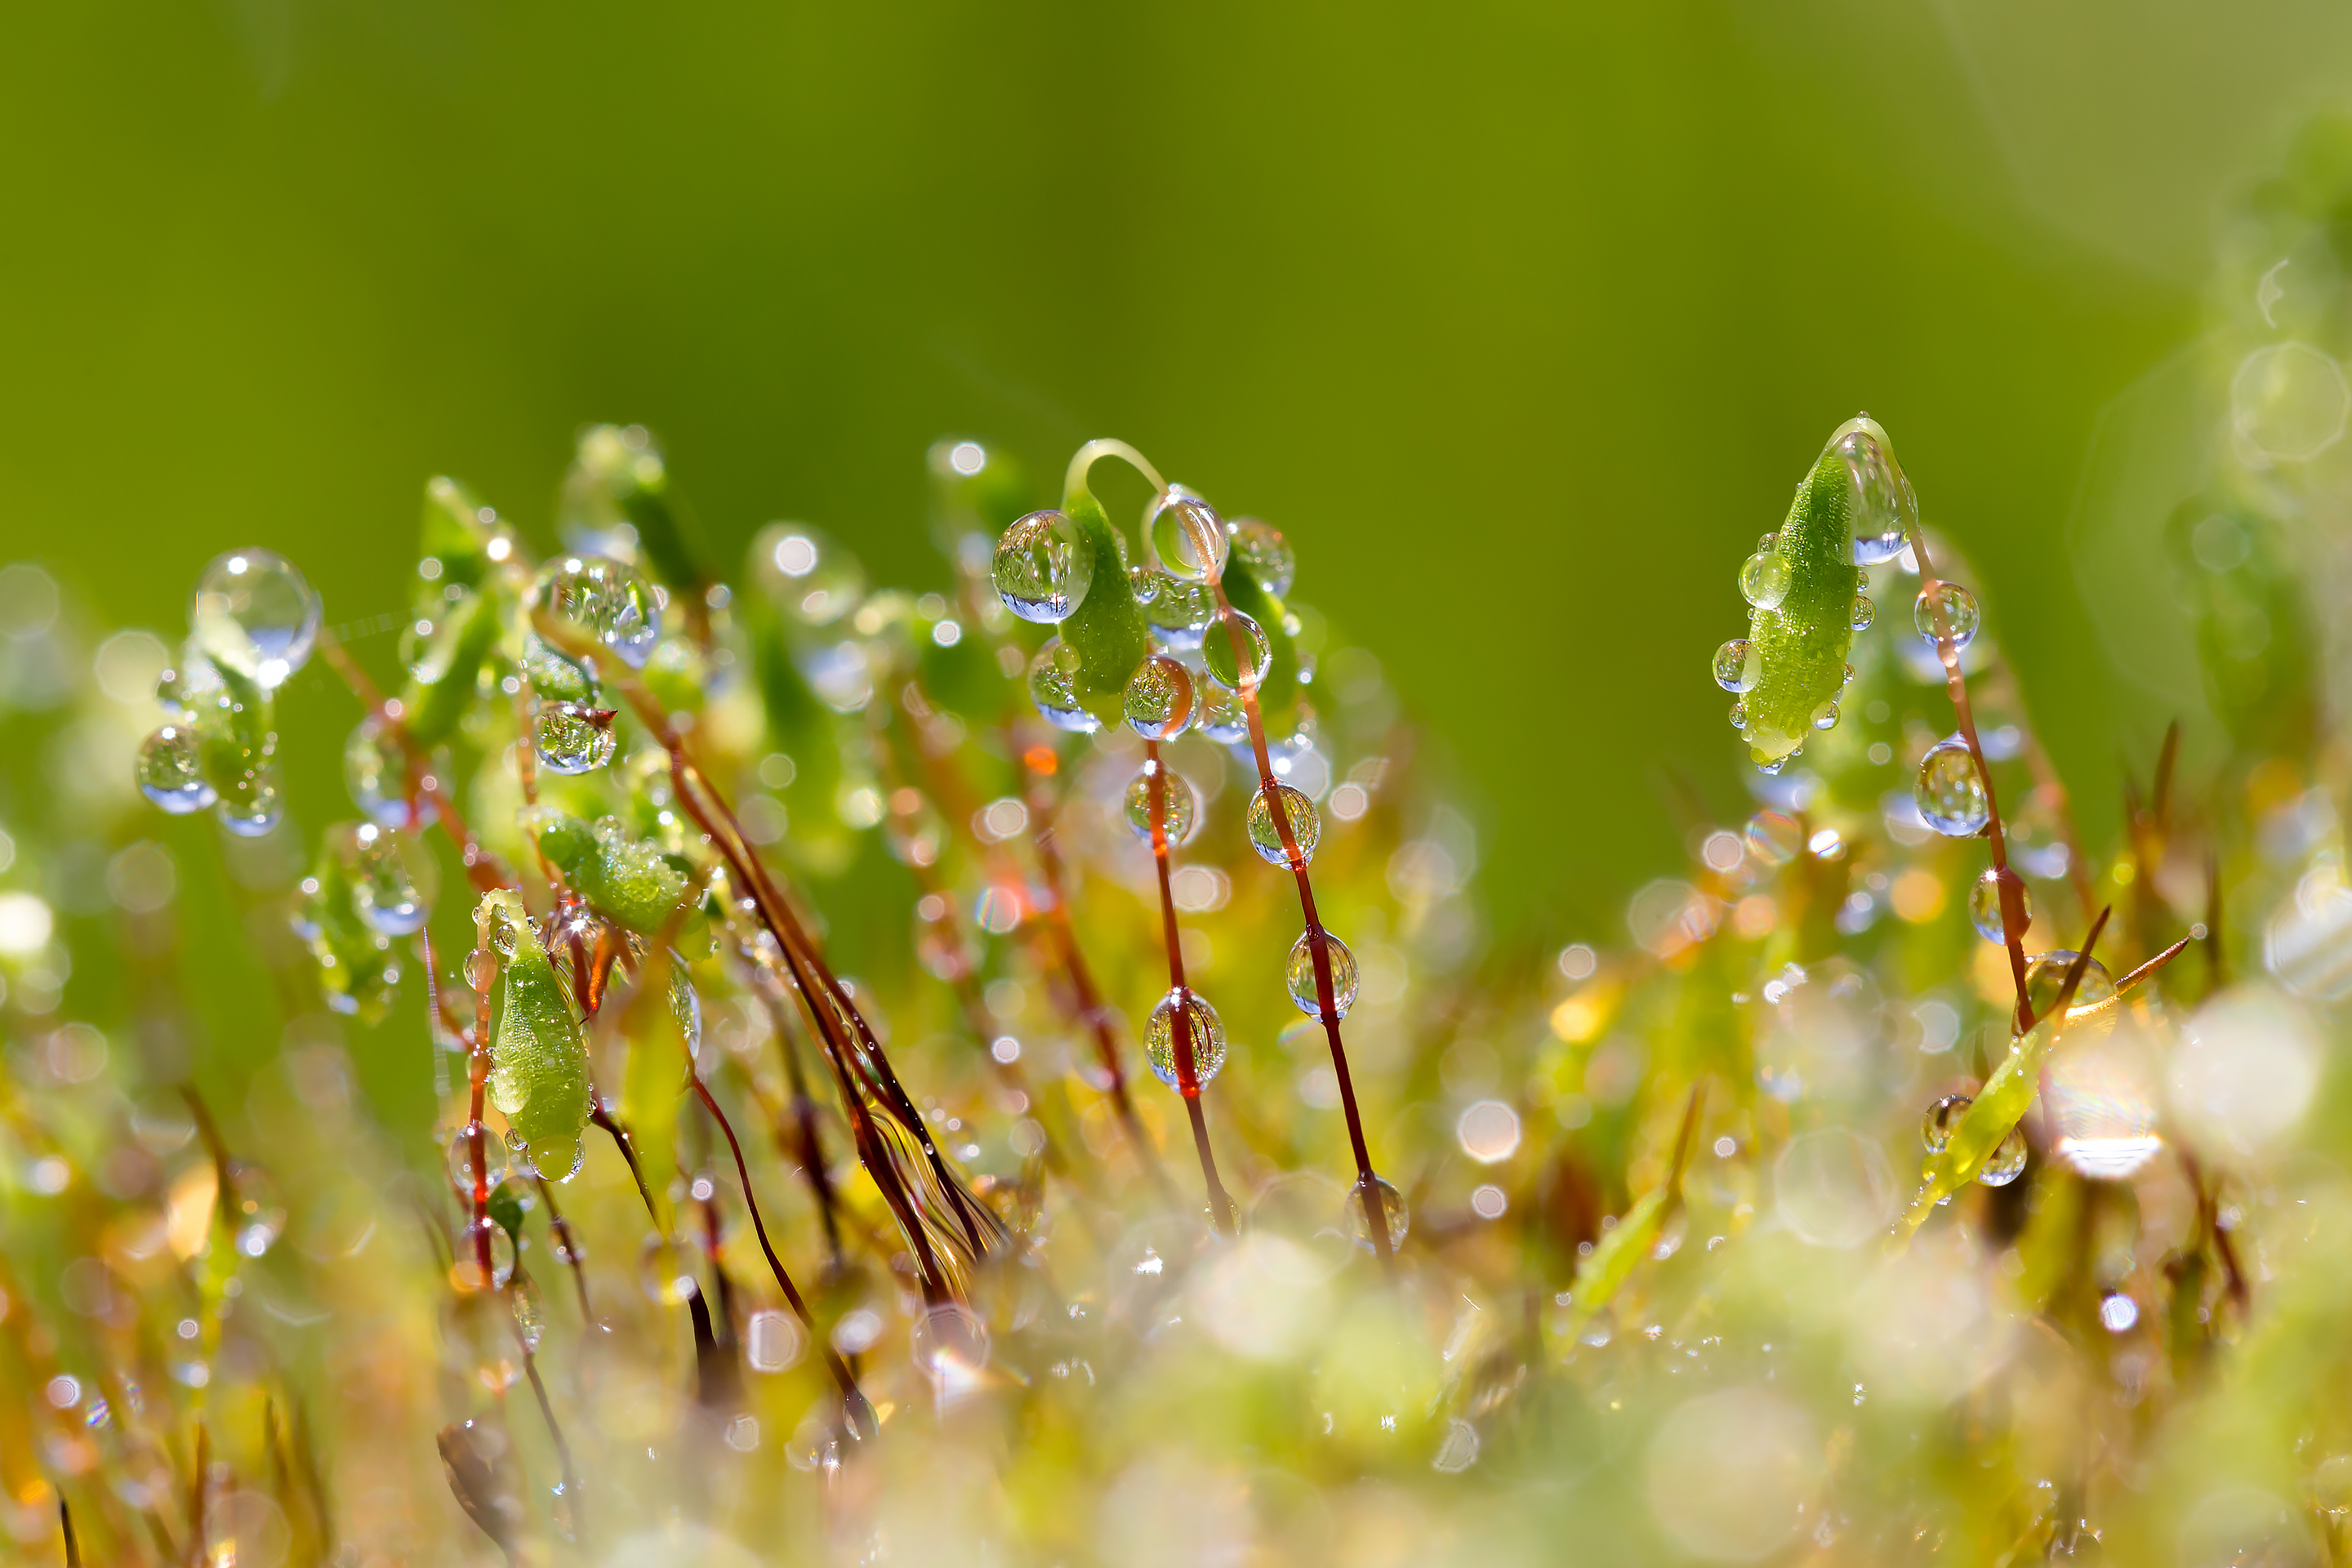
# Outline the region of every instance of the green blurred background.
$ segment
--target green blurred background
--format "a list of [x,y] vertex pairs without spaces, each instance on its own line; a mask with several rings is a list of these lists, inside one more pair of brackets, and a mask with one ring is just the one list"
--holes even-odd
[[[1705,660],[1743,621],[1733,574],[1834,424],[1864,406],[1891,426],[1931,520],[1965,549],[2095,838],[2112,819],[2116,759],[2148,752],[2165,715],[2126,690],[2087,619],[2063,536],[2103,408],[2200,333],[2215,225],[2306,111],[2352,85],[2352,16],[2341,5],[1685,0],[1643,5],[551,5],[541,0],[99,0],[11,12],[0,70],[9,210],[0,253],[0,556],[42,558],[114,620],[177,635],[194,572],[220,548],[257,542],[296,556],[341,623],[403,608],[421,479],[456,473],[543,541],[555,483],[583,421],[641,419],[668,440],[675,477],[729,558],[771,517],[804,517],[848,539],[881,577],[919,586],[944,575],[922,531],[924,447],[947,431],[999,441],[1045,475],[1084,437],[1120,434],[1226,507],[1274,520],[1300,547],[1300,595],[1374,650],[1450,754],[1484,830],[1486,897],[1507,926],[1615,934],[1623,893],[1680,855],[1664,780],[1685,774],[1720,814],[1741,809],[1737,751]],[[347,709],[311,668],[318,730],[292,742],[322,821]]]

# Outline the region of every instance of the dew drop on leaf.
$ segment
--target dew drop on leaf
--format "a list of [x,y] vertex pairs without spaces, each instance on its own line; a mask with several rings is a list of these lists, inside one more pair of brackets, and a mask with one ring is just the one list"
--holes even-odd
[[1272,526],[1255,518],[1236,519],[1229,528],[1232,551],[1261,587],[1277,598],[1288,594],[1296,576],[1296,554],[1283,534]]
[[1755,609],[1775,610],[1785,598],[1790,587],[1792,574],[1788,562],[1774,552],[1759,551],[1746,561],[1740,569],[1738,582],[1742,595]]
[[1939,1098],[1925,1112],[1921,1125],[1922,1141],[1929,1155],[1938,1154],[1944,1150],[1962,1117],[1972,1102],[1971,1096],[1952,1092]]
[[1712,669],[1715,680],[1724,690],[1735,693],[1745,693],[1753,689],[1760,675],[1760,658],[1751,642],[1746,638],[1733,638],[1721,645],[1714,655]]
[[1983,1185],[1995,1188],[2008,1185],[2022,1173],[2028,1159],[2028,1147],[2021,1127],[2011,1127],[2000,1144],[1987,1159],[1977,1173],[1976,1180]]
[[1003,602],[1017,617],[1037,624],[1055,625],[1068,618],[1084,600],[1094,581],[1095,551],[1076,522],[1061,510],[1045,510],[1025,514],[1008,526],[995,546],[991,567],[992,583]]
[[183,724],[165,724],[154,731],[142,743],[136,763],[135,774],[140,789],[152,803],[172,815],[187,815],[213,804],[217,795],[213,786],[202,774],[199,742],[192,727]]
[[321,604],[301,574],[287,558],[268,550],[244,549],[217,556],[202,573],[191,603],[191,629],[201,651],[220,666],[252,679],[267,690],[275,689],[309,659],[319,628]]
[[1028,674],[1029,695],[1042,716],[1055,727],[1075,733],[1093,733],[1100,728],[1100,721],[1080,702],[1076,685],[1082,661],[1078,652],[1055,637],[1044,644],[1031,659]]

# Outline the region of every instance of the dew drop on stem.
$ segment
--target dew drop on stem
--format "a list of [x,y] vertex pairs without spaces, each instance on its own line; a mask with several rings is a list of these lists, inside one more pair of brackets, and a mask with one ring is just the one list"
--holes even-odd
[[1975,1179],[1981,1184],[1996,1188],[2008,1185],[2022,1173],[2028,1159],[2028,1147],[2021,1127],[2013,1126],[1979,1169]]
[[[1245,684],[1255,686],[1264,683],[1271,668],[1272,645],[1265,630],[1255,619],[1239,610],[1230,611],[1230,623],[1213,626],[1204,637],[1202,649],[1203,660],[1211,680],[1229,690],[1240,691]],[[1246,669],[1236,661],[1235,635],[1237,631]]]
[[[1292,1001],[1305,1015],[1318,1021],[1324,1020],[1314,956],[1312,933],[1303,931],[1289,952],[1285,969],[1286,987]],[[1360,988],[1360,970],[1351,952],[1341,940],[1327,932],[1324,939],[1328,953],[1335,1016],[1344,1018],[1353,1005]]]
[[1914,789],[1915,801],[1923,820],[1937,833],[1955,837],[1973,837],[1985,829],[1990,819],[1990,801],[1983,777],[1966,742],[1958,738],[1948,738],[1930,748],[1922,760]]
[[1203,500],[1179,486],[1172,486],[1154,502],[1146,526],[1151,549],[1164,573],[1189,583],[1203,583],[1222,574],[1230,551],[1230,540],[1222,520]]
[[1194,684],[1190,671],[1180,662],[1163,654],[1148,657],[1130,679],[1123,697],[1123,714],[1131,730],[1148,741],[1169,741],[1182,733],[1192,718],[1194,703]]
[[1274,802],[1278,802],[1302,865],[1311,863],[1320,838],[1320,816],[1311,799],[1294,787],[1277,783],[1269,788],[1262,787],[1253,798],[1246,818],[1246,833],[1253,847],[1268,864],[1287,868],[1291,864],[1276,817]]
[[570,702],[543,702],[539,707],[533,721],[533,747],[538,762],[551,772],[570,776],[589,773],[608,763],[618,747],[611,713]]
[[1172,847],[1189,840],[1197,820],[1198,796],[1189,781],[1159,763],[1148,761],[1129,785],[1122,799],[1126,821],[1140,840],[1149,845],[1152,837],[1152,784],[1156,769],[1161,781],[1161,821],[1166,841]]
[[1055,727],[1073,733],[1093,733],[1100,728],[1100,721],[1081,702],[1076,686],[1083,660],[1076,650],[1055,637],[1041,646],[1030,662],[1028,676],[1029,693],[1041,716]]
[[1177,1035],[1180,1015],[1189,1031],[1195,1086],[1204,1086],[1223,1069],[1227,1055],[1226,1031],[1214,1007],[1189,987],[1171,988],[1155,1006],[1147,1025],[1145,1045],[1148,1062],[1155,1075],[1169,1087],[1181,1089]]
[[[1388,1250],[1392,1253],[1401,1247],[1408,1234],[1411,1221],[1404,1198],[1391,1184],[1381,1177],[1360,1178],[1345,1203],[1345,1215],[1349,1234],[1357,1246],[1367,1252],[1374,1250],[1373,1234],[1367,1226],[1368,1209],[1381,1215],[1386,1222]],[[1370,1205],[1365,1201],[1367,1180],[1372,1195]]]
[[1952,1093],[1938,1098],[1924,1113],[1921,1125],[1921,1138],[1929,1155],[1939,1154],[1948,1143],[1951,1135],[1972,1101],[1969,1095]]
[[1938,582],[1920,591],[1914,604],[1914,625],[1920,637],[1932,645],[1948,637],[1955,649],[1964,649],[1975,639],[1981,617],[1977,601],[1971,591],[1954,582]]
[[[1998,943],[2006,940],[1997,870],[1989,867],[1971,887],[1968,907],[1971,923],[1984,940]],[[2029,926],[2032,918],[2031,892],[2021,880],[2018,887],[2018,895],[2023,920]]]

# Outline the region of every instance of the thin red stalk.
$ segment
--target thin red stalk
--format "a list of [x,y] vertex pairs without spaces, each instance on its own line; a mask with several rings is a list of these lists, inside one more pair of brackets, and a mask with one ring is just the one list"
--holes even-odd
[[745,1160],[734,1130],[698,1072],[693,1076],[694,1088],[704,1107],[718,1124],[730,1147],[744,1198],[760,1246],[777,1284],[814,1343],[823,1343],[828,1366],[842,1391],[850,1415],[852,1434],[865,1436],[872,1420],[872,1409],[844,1361],[820,1333],[814,1319],[772,1244],[757,1203]]
[[[482,1121],[489,1065],[490,1004],[488,984],[476,989],[476,1017],[469,1058],[469,1112],[465,1134],[470,1142],[473,1178],[471,1198],[472,1229],[480,1289],[488,1289],[496,1286],[487,1205],[488,1195],[486,1148],[487,1132]],[[487,954],[490,951],[485,932],[479,951]]]
[[[1365,1135],[1342,1038],[1329,953],[1329,937],[1317,912],[1306,858],[1299,848],[1272,770],[1258,698],[1254,661],[1249,658],[1237,616],[1213,574],[1209,581],[1233,654],[1262,794],[1295,879],[1316,977],[1318,1009],[1329,1048],[1358,1173],[1358,1194],[1363,1207],[1368,1237],[1385,1267],[1392,1260],[1388,1222]],[[1202,560],[1217,559],[1203,542]]]
[[521,1353],[525,1371],[543,1419],[558,1454],[565,1497],[572,1510],[572,1533],[577,1534],[580,1521],[581,1489],[571,1449],[554,1411],[549,1395],[537,1366],[535,1353],[523,1334],[520,1322],[514,1322],[513,1327]]
[[1935,574],[1921,529],[1908,530],[1919,571],[1921,595],[1929,598],[1937,628],[1937,649],[1945,672],[1957,725],[1968,746],[1987,799],[1989,847],[1999,890],[2006,950],[2010,959],[2016,995],[2014,1029],[2021,1037],[2032,1028],[2035,1018],[2027,994],[2026,961],[2021,943],[2028,922],[2023,907],[2023,881],[2009,865],[2005,834],[1991,774],[1979,737],[1960,660],[1940,598],[1933,591],[1941,584]]
[[817,1131],[814,1102],[808,1092],[805,1077],[788,1029],[788,1011],[763,972],[747,960],[770,1017],[787,1075],[797,1147],[787,1151],[796,1158],[817,1205],[833,1267],[839,1268],[843,1255],[835,1196]]
[[1163,925],[1163,940],[1171,977],[1171,994],[1177,1002],[1171,1021],[1175,1048],[1178,1090],[1184,1102],[1209,1197],[1213,1228],[1221,1235],[1234,1234],[1238,1229],[1235,1207],[1218,1173],[1208,1132],[1197,1075],[1192,997],[1183,969],[1181,939],[1172,897],[1169,841],[1166,829],[1167,772],[1156,741],[1145,742],[1152,849]]
[[550,1229],[553,1239],[562,1249],[564,1259],[574,1279],[583,1322],[594,1322],[580,1252],[568,1222],[558,1209],[550,1184],[534,1170],[533,1180],[548,1210]]

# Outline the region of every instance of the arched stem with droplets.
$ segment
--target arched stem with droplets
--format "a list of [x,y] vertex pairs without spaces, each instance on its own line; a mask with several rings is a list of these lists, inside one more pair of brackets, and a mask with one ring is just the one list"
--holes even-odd
[[1222,1235],[1237,1233],[1237,1213],[1217,1171],[1202,1104],[1193,1037],[1193,1015],[1182,962],[1181,938],[1173,902],[1167,825],[1167,772],[1156,742],[1145,742],[1150,833],[1172,996],[1178,1001],[1171,1021],[1179,1092],[1184,1101],[1209,1197],[1213,1228]]

